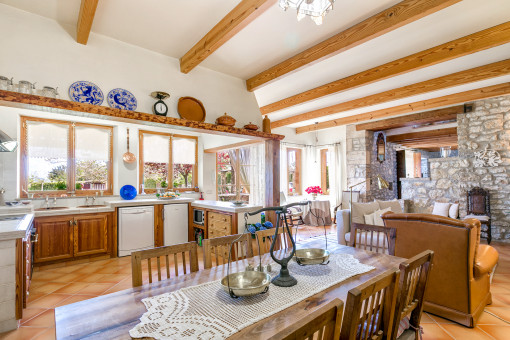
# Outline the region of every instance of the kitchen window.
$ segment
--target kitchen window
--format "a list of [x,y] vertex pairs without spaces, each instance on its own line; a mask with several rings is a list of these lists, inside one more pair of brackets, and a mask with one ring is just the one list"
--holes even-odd
[[289,196],[297,195],[301,195],[301,162],[302,150],[295,148],[287,148],[287,191]]
[[321,151],[320,149],[321,171],[321,187],[323,194],[328,195],[329,195],[330,189],[330,172],[331,166],[330,168],[331,160],[330,162],[331,156],[331,151],[327,149],[322,149]]
[[63,194],[90,195],[96,193],[112,194],[113,134],[113,128],[108,126],[26,117],[21,117],[21,160],[20,173],[21,197],[26,197],[30,195]]
[[161,189],[180,189],[193,190],[197,185],[197,166],[198,138],[191,136],[175,135],[166,133],[154,132],[140,130],[139,134],[140,140],[139,150],[140,160],[140,185],[144,184],[144,189],[146,193],[151,193]]
[[221,201],[228,201],[241,200],[249,203],[250,193],[250,184],[251,168],[252,166],[250,162],[250,148],[240,148],[238,149],[234,149],[222,151],[216,153],[217,176],[217,199]]

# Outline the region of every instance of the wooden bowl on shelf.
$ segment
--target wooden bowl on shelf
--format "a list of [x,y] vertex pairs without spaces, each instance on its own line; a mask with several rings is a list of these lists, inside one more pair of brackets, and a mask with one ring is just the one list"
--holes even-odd
[[259,128],[256,124],[252,124],[250,121],[249,124],[246,125],[242,128],[249,130],[255,131],[259,129]]
[[217,118],[216,120],[216,124],[219,125],[228,126],[232,127],[235,125],[236,121],[237,120],[230,116],[225,113],[224,115]]

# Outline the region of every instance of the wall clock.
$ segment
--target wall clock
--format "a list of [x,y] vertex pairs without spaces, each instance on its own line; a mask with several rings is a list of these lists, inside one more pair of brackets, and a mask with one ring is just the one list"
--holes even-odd
[[154,114],[162,116],[166,116],[168,112],[168,107],[164,101],[162,100],[170,97],[170,94],[160,91],[156,91],[151,93],[151,96],[156,99],[158,99],[154,105],[153,106],[153,110]]

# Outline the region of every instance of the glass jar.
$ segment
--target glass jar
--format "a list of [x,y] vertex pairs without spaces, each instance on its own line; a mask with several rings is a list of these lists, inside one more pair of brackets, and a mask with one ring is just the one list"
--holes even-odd
[[58,90],[57,92],[58,88],[59,87],[55,88],[47,86],[44,86],[42,90],[42,96],[48,97],[51,98],[57,98],[59,97]]
[[13,86],[12,80],[13,78],[10,79],[6,77],[2,76],[0,76],[0,90],[3,90],[12,91],[12,84]]
[[31,82],[27,81],[19,81],[18,88],[18,92],[28,94],[32,94],[34,89],[35,89],[35,82],[33,85]]

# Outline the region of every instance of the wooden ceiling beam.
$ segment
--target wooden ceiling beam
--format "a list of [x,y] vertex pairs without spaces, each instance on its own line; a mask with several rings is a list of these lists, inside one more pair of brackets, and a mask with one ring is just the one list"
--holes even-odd
[[418,125],[430,124],[438,122],[456,120],[458,114],[465,113],[465,106],[463,105],[454,106],[430,111],[428,111],[409,115],[371,122],[356,125],[356,130],[359,131],[365,130],[374,131],[378,131]]
[[180,71],[187,74],[220,47],[229,40],[272,5],[277,1],[275,0],[243,0],[217,24],[198,42],[180,59]]
[[340,126],[350,124],[360,123],[364,121],[371,121],[376,119],[387,118],[395,116],[402,115],[412,112],[416,112],[454,105],[468,102],[483,99],[506,95],[510,94],[510,83],[504,83],[495,85],[453,94],[444,96],[397,106],[369,112],[318,123],[296,128],[296,134],[298,134]]
[[267,114],[336,93],[362,86],[434,65],[504,44],[510,42],[510,22],[504,23],[487,29],[434,47],[390,62],[329,83],[261,107],[260,110],[263,115]]
[[265,141],[263,140],[249,140],[247,141],[239,142],[212,148],[206,149],[204,149],[203,153],[215,153],[221,151],[236,149],[242,148],[253,144],[262,143]]
[[292,124],[315,119],[342,112],[371,106],[400,99],[466,84],[479,81],[510,74],[510,58],[502,61],[458,72],[444,76],[413,84],[364,97],[307,112],[279,120],[272,122],[271,127],[276,128]]
[[433,139],[436,139],[440,137],[452,137],[457,136],[457,126],[452,128],[436,129],[417,132],[413,132],[395,135],[390,135],[386,137],[386,142],[394,143],[416,141],[421,141]]
[[258,74],[246,81],[248,91],[253,91],[261,86],[270,82],[284,75],[295,71],[304,66],[321,60],[352,48],[419,19],[459,2],[461,0],[404,0],[394,6],[387,9],[333,36]]
[[80,10],[78,18],[77,27],[77,37],[76,39],[78,43],[86,45],[87,44],[92,25],[99,0],[82,0],[81,3]]

